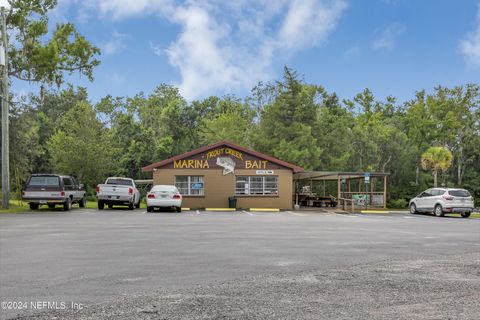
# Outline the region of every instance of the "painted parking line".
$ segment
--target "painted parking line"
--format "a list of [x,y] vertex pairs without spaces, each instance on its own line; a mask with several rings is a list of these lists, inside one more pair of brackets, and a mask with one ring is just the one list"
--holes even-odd
[[252,213],[245,210],[240,211],[243,213],[245,213],[251,216],[254,216],[254,214],[252,214]]
[[305,215],[298,213],[290,211],[285,211],[286,213],[297,216],[301,216],[301,217],[305,216]]
[[196,210],[196,214],[199,215],[201,214],[199,210]]
[[250,208],[250,211],[253,212],[278,212],[281,210],[277,208]]

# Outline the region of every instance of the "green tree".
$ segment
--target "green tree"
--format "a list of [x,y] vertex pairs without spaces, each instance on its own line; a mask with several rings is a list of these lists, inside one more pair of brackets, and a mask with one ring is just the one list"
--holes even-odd
[[[43,150],[40,144],[40,128],[35,110],[28,104],[24,101],[11,104],[10,113],[10,131],[14,134],[9,135],[11,148],[10,159],[12,178],[15,182],[19,180],[22,184],[31,172],[35,170],[36,164],[36,160],[43,154]],[[13,187],[17,187],[15,183]]]
[[237,144],[247,146],[249,145],[249,137],[251,125],[251,121],[243,116],[239,113],[234,112],[232,113],[224,113],[217,116],[216,118],[204,119],[202,125],[199,129],[200,140],[202,145],[212,144],[221,140],[228,140]]
[[315,128],[316,135],[318,142],[318,146],[325,151],[321,153],[320,157],[321,167],[322,170],[338,171],[342,170],[346,171],[351,170],[350,160],[353,156],[354,150],[352,149],[353,133],[353,129],[355,122],[354,116],[351,111],[351,105],[347,104],[343,106],[340,102],[338,97],[335,93],[331,94],[323,92],[320,107],[317,113],[318,119]]
[[228,140],[244,146],[250,146],[250,136],[252,131],[255,127],[253,121],[255,113],[247,102],[244,103],[240,100],[232,96],[227,96],[220,99],[213,99],[210,97],[200,104],[204,107],[205,112],[198,118],[196,126],[194,129],[197,133],[200,144],[203,145],[214,143],[220,140]]
[[41,95],[37,96],[30,96],[29,102],[35,111],[36,119],[39,132],[38,147],[40,150],[35,159],[35,165],[32,172],[50,172],[52,169],[49,161],[50,157],[47,143],[55,132],[55,129],[59,124],[63,116],[79,102],[87,102],[88,99],[86,89],[81,87],[76,89],[71,85],[68,85],[67,89],[59,90],[42,91]]
[[427,151],[422,154],[422,166],[424,170],[431,169],[434,181],[434,187],[437,187],[437,179],[438,171],[442,170],[443,171],[447,170],[451,166],[453,157],[451,151],[444,147],[430,147]]
[[454,157],[453,167],[455,172],[452,172],[452,176],[456,176],[457,184],[462,187],[464,174],[466,167],[471,164],[472,158],[467,149],[471,142],[478,134],[475,128],[478,127],[478,117],[476,117],[476,110],[478,110],[480,103],[480,89],[478,85],[471,84],[469,85],[450,88],[438,86],[435,90],[435,94],[430,96],[428,100],[429,108],[436,125],[437,139],[438,144],[448,146]]
[[277,82],[275,96],[271,98],[272,102],[264,106],[264,109],[260,110],[260,118],[258,128],[252,136],[254,147],[258,150],[266,153],[271,154],[284,160],[292,162],[307,169],[319,169],[320,165],[320,158],[322,151],[318,146],[315,128],[317,120],[318,101],[321,97],[322,88],[305,84],[299,80],[295,72],[288,68],[285,68],[283,82]]
[[94,186],[105,178],[112,171],[112,167],[117,163],[113,158],[115,151],[112,146],[110,133],[97,118],[96,114],[90,105],[85,102],[80,102],[63,116],[53,135],[47,143],[52,166],[58,173],[69,174],[73,175],[90,187]]
[[79,72],[91,80],[93,79],[93,70],[100,62],[95,57],[100,54],[100,50],[94,46],[83,36],[77,32],[75,26],[71,23],[63,23],[57,24],[54,30],[48,30],[48,13],[57,6],[57,0],[9,0],[10,9],[7,15],[7,25],[8,35],[10,39],[8,51],[9,57],[9,76],[32,82],[38,82],[50,85],[55,84],[59,87],[64,81],[64,73],[72,74],[74,72]]
[[153,154],[156,159],[162,159],[191,150],[192,143],[189,139],[189,133],[188,128],[185,124],[187,121],[187,111],[188,105],[184,98],[180,95],[178,89],[170,85],[162,84],[155,89],[153,93],[146,98],[142,95],[138,95],[133,102],[142,128],[149,131],[153,139],[153,144],[149,147],[153,149]]

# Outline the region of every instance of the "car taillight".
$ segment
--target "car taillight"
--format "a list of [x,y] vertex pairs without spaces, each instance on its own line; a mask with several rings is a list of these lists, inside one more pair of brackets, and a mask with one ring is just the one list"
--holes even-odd
[[155,197],[155,195],[153,194],[149,194],[148,193],[147,198],[152,199],[156,198]]
[[129,195],[132,195],[133,193],[133,188],[130,187],[129,190]]
[[443,197],[445,200],[449,200],[450,201],[454,199],[454,197],[452,196],[448,196],[444,195]]
[[99,193],[100,191],[100,187],[97,186],[96,188],[96,192]]
[[65,196],[65,192],[63,190],[60,194],[62,197]]
[[176,193],[173,197],[173,199],[181,199],[181,195],[177,194]]

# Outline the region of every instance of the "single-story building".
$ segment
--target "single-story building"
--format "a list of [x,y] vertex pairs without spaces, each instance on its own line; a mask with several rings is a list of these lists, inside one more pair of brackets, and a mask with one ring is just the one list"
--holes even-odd
[[221,141],[214,144],[202,147],[186,153],[144,167],[141,171],[153,171],[153,185],[163,184],[176,185],[183,197],[183,206],[191,208],[221,208],[229,206],[229,197],[233,196],[237,199],[236,208],[269,208],[292,209],[293,179],[293,173],[303,172],[303,168],[255,151],[237,145],[228,141]]

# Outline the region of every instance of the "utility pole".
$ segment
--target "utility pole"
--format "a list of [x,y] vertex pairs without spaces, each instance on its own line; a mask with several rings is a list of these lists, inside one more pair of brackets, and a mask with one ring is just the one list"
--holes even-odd
[[2,155],[2,209],[9,209],[10,191],[9,155],[9,105],[8,100],[9,96],[8,91],[8,56],[7,51],[8,45],[7,41],[6,18],[5,8],[1,6],[1,18],[2,40],[2,45],[0,48],[0,63],[3,68],[1,97],[1,107],[2,139],[2,149],[1,147]]

